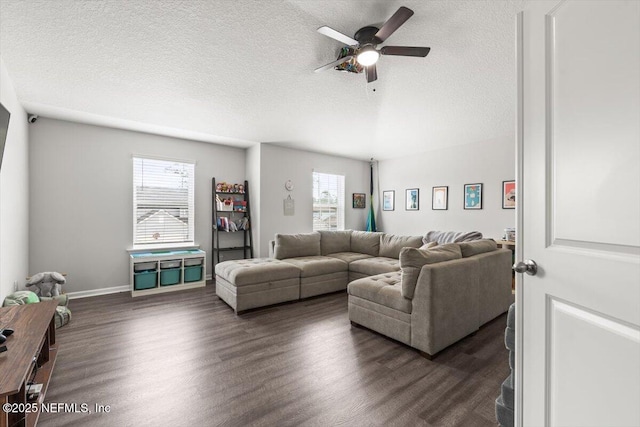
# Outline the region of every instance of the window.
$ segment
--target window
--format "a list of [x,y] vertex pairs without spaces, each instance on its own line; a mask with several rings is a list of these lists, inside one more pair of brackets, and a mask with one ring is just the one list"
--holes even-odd
[[134,221],[133,240],[134,245],[167,245],[194,242],[194,164],[167,160],[133,157],[133,179],[134,183],[133,196]]
[[313,230],[344,230],[344,213],[345,207],[344,176],[315,172],[313,172]]

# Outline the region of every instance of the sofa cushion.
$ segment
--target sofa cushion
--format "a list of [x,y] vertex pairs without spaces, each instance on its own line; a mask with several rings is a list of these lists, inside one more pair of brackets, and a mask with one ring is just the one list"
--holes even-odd
[[477,231],[465,232],[443,231],[430,231],[423,237],[423,243],[437,242],[438,244],[455,243],[471,241],[475,240],[482,239],[483,235]]
[[411,300],[404,298],[401,293],[401,277],[399,272],[394,272],[390,273],[385,273],[352,281],[348,286],[348,294],[403,312],[410,314],[412,306]]
[[385,257],[372,257],[351,262],[349,265],[349,271],[351,272],[364,274],[368,276],[371,276],[384,273],[388,273],[401,270],[397,259]]
[[335,231],[323,230],[319,232],[321,236],[321,255],[325,255],[333,253],[343,252],[347,252],[351,251],[351,230],[343,231]]
[[437,246],[431,249],[424,250],[412,248],[404,248],[400,254],[400,265],[402,273],[402,295],[406,298],[412,299],[414,295],[416,284],[421,270],[424,265],[437,263],[462,258],[461,250],[458,244],[446,244]]
[[374,257],[379,256],[380,238],[383,233],[379,232],[352,231],[351,236],[351,251],[370,255]]
[[288,258],[282,261],[288,263],[296,267],[301,271],[300,276],[302,278],[347,271],[348,269],[348,264],[341,260],[335,258],[320,256],[309,256],[307,257],[302,257]]
[[383,234],[380,239],[380,245],[379,256],[398,259],[402,248],[406,247],[419,248],[422,244],[422,237],[418,236],[401,236],[390,234]]
[[368,258],[372,258],[372,256],[370,255],[352,252],[339,252],[337,253],[333,253],[326,255],[329,257],[336,258],[348,263],[349,264],[355,261]]
[[471,242],[467,242],[459,243],[462,255],[464,258],[480,254],[497,250],[497,246],[496,242],[492,239],[484,239]]
[[311,233],[289,234],[276,234],[275,238],[274,257],[281,260],[286,258],[310,256],[318,256],[321,254],[320,241],[321,235],[317,232],[313,232]]
[[258,283],[296,278],[300,278],[300,269],[288,263],[270,258],[256,258],[252,259],[232,260],[218,263],[215,267],[215,273],[230,283],[236,286],[250,285]]

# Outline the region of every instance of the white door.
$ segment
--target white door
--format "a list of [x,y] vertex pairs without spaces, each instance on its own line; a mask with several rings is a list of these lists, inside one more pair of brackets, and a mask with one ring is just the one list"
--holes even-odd
[[532,259],[539,265],[537,275],[519,274],[517,286],[518,317],[517,322],[516,421],[520,426],[640,426],[640,1],[530,1],[518,19],[518,110],[518,237],[517,260]]

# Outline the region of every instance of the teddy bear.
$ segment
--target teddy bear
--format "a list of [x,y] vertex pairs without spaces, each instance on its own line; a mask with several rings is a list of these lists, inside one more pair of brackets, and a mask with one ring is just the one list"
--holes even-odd
[[66,281],[65,277],[61,273],[55,272],[42,272],[36,274],[29,279],[26,285],[26,287],[40,297],[55,297],[60,295],[61,287]]

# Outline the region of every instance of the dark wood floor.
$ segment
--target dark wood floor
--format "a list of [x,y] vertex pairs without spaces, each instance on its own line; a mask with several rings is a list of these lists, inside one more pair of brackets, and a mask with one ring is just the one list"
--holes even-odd
[[503,343],[505,316],[500,317],[429,361],[410,348],[367,330],[351,327],[347,315],[347,295],[340,293],[251,312],[239,317],[215,296],[213,285],[206,288],[132,299],[125,293],[70,301],[73,322],[58,331],[59,356],[47,397],[48,402],[88,403],[93,411],[94,404],[111,405],[110,413],[97,414],[63,413],[41,415],[41,426],[170,426],[236,426],[335,425],[356,426],[387,425],[410,426],[495,426],[494,403],[500,384],[509,374],[507,352]]

